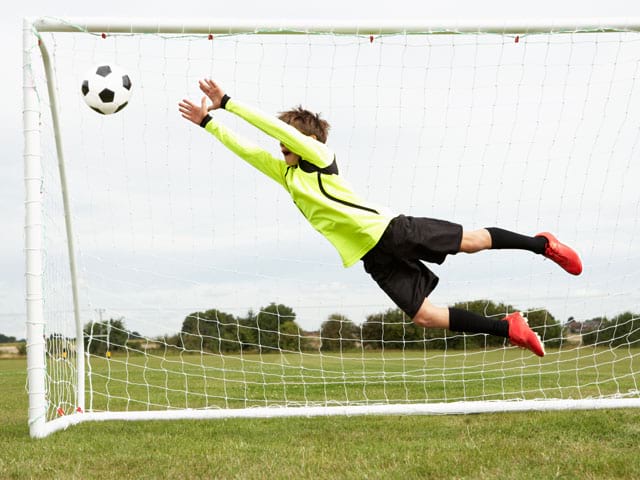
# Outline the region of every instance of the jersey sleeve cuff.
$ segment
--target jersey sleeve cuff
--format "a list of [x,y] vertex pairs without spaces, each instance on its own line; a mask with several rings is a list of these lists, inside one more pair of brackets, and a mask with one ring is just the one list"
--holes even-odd
[[199,125],[203,128],[205,128],[208,123],[212,120],[212,118],[208,113],[202,120]]
[[231,99],[230,98],[226,93],[221,100],[221,103],[220,108],[225,109],[226,109],[227,102]]

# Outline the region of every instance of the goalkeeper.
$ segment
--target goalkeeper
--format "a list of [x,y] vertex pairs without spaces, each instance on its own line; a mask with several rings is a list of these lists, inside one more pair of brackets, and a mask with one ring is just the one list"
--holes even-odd
[[[538,334],[532,331],[518,311],[501,319],[488,318],[460,309],[435,306],[427,298],[438,283],[438,278],[422,261],[442,264],[447,256],[460,252],[473,253],[488,249],[521,249],[545,256],[573,275],[581,274],[582,266],[577,253],[546,232],[530,237],[497,228],[487,228],[464,232],[461,225],[441,220],[400,215],[393,217],[356,195],[339,173],[334,153],[325,144],[330,125],[317,115],[299,107],[281,114],[276,119],[230,98],[213,80],[205,79],[198,84],[205,95],[199,105],[186,99],[179,103],[179,110],[184,118],[204,128],[234,153],[287,189],[296,205],[313,227],[329,240],[338,251],[346,268],[362,260],[365,269],[400,309],[410,316],[415,324],[427,328],[446,328],[456,332],[483,333],[508,338],[512,344],[530,350],[539,356],[545,356],[544,346]],[[284,161],[243,139],[213,119],[208,112],[217,109],[224,109],[238,116],[280,142]]]

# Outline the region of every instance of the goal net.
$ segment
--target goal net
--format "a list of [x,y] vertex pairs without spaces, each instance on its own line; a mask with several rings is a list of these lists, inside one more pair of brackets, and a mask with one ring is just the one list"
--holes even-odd
[[[451,413],[537,409],[640,406],[640,161],[640,36],[637,24],[595,23],[516,25],[328,25],[184,22],[173,25],[49,19],[25,21],[24,54],[27,323],[31,433],[39,437],[82,420],[392,413]],[[551,231],[581,253],[585,273],[575,278],[540,256],[510,251],[451,256],[442,266],[431,266],[442,279],[430,300],[498,318],[519,309],[544,339],[547,353],[542,359],[494,337],[421,329],[393,305],[359,265],[344,270],[336,252],[303,218],[284,189],[234,155],[207,132],[181,118],[176,104],[184,98],[199,102],[198,79],[213,77],[231,97],[274,115],[299,104],[322,115],[332,125],[328,141],[341,171],[360,195],[399,214],[449,219],[470,229],[497,226],[527,234]],[[100,115],[86,106],[80,90],[87,71],[101,65],[116,65],[127,71],[132,84],[130,104],[114,115]],[[215,119],[275,156],[281,156],[278,143],[226,111],[216,111]]]

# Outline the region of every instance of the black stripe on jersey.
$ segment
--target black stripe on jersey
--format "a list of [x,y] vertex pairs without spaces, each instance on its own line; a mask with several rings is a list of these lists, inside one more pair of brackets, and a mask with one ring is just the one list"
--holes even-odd
[[337,163],[335,157],[333,161],[328,167],[321,168],[301,158],[298,163],[299,167],[306,173],[314,173],[316,172],[326,174],[339,174]]
[[319,170],[317,176],[319,188],[323,195],[324,195],[331,200],[335,201],[341,204],[355,208],[367,211],[377,214],[380,213],[374,209],[356,204],[340,199],[329,194],[324,188],[322,182],[322,174]]

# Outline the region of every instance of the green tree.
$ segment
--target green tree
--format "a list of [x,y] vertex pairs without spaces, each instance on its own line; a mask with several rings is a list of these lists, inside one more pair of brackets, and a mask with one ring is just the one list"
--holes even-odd
[[[288,322],[295,322],[296,315],[292,308],[282,304],[271,303],[267,307],[261,308],[255,316],[256,334],[257,339],[256,345],[259,350],[264,353],[271,351],[279,351],[281,338],[280,331],[282,325]],[[291,327],[286,328],[291,330]]]
[[257,349],[258,341],[258,333],[257,316],[253,310],[249,310],[247,314],[244,318],[239,318],[237,327],[239,340],[240,340],[242,349]]
[[0,334],[0,343],[12,343],[16,342],[16,337],[11,336],[7,336],[3,334]]
[[361,333],[363,344],[366,348],[387,348],[406,349],[423,348],[425,337],[424,329],[415,325],[410,318],[405,315],[401,310],[396,308],[368,316],[362,326]]
[[360,340],[360,329],[350,320],[338,313],[332,313],[326,321],[322,323],[320,331],[320,336],[322,340],[321,347],[321,351],[341,351],[347,349],[354,348]]
[[303,332],[295,321],[286,321],[280,325],[278,345],[281,350],[288,351],[299,352],[307,349],[307,342],[302,334]]
[[198,351],[202,350],[217,353],[232,352],[240,350],[241,346],[238,336],[238,322],[233,315],[216,309],[212,309],[204,312],[195,312],[188,315],[183,322],[180,337],[180,344],[183,349]]
[[295,322],[296,315],[292,309],[285,305],[272,303],[266,307],[261,309],[257,314],[250,310],[244,318],[237,318],[230,314],[216,309],[191,313],[184,320],[177,344],[182,349],[197,351],[203,350],[218,353],[236,352],[247,349],[255,349],[263,352],[284,350],[297,351],[306,347],[306,342],[299,327]]
[[103,355],[108,351],[112,352],[117,351],[124,350],[130,337],[130,333],[126,328],[123,319],[108,319],[110,320],[99,322],[90,322],[84,326],[84,337],[85,351],[92,354],[99,355]]
[[601,345],[609,347],[615,347],[629,344],[638,345],[640,342],[640,315],[630,312],[625,312],[609,320],[605,317],[600,317],[584,322],[593,325],[599,325],[599,327],[582,334],[582,342],[586,345]]

